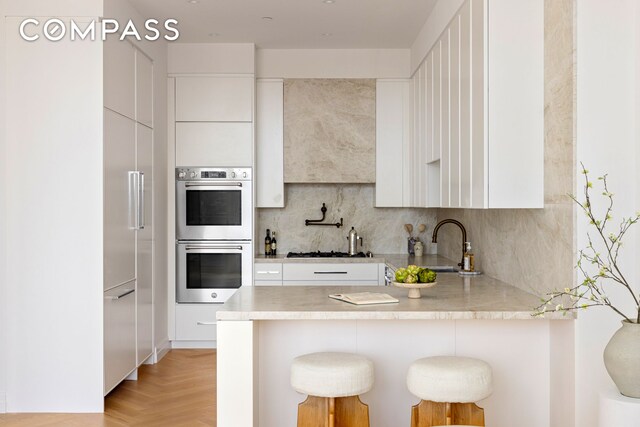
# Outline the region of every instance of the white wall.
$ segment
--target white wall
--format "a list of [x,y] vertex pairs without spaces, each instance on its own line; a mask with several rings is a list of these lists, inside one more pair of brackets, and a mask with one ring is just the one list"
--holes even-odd
[[173,43],[168,45],[168,74],[196,74],[200,73],[241,74],[254,74],[255,65],[254,54],[255,48],[254,44],[248,43]]
[[[638,146],[638,47],[638,6],[636,0],[619,0],[614,3],[597,0],[577,0],[577,160],[584,162],[594,178],[605,173],[609,174],[610,188],[616,195],[614,218],[618,222],[623,215],[633,215],[640,207],[640,188],[638,172],[640,150]],[[593,309],[580,314],[576,327],[576,426],[596,427],[599,392],[614,385],[606,373],[602,360],[602,352],[610,337],[619,326],[620,319],[608,309]],[[637,261],[639,232],[637,228],[626,240],[621,256],[622,272],[638,286],[639,268]],[[586,233],[589,228],[583,215],[577,214],[577,239],[578,249],[586,246]],[[581,174],[577,181],[577,193],[581,192],[583,183]],[[619,292],[606,292],[614,298]]]
[[5,1],[0,1],[0,244],[0,413],[5,412],[6,408],[5,402],[6,384],[6,371],[7,363],[6,359],[7,339],[6,328],[7,324],[6,311],[7,296],[6,291],[6,213],[7,203],[6,198],[7,192],[6,181],[7,155],[5,132],[6,127],[5,112],[5,99],[4,94],[6,89],[5,72],[5,22],[4,18],[5,14]]
[[406,49],[257,49],[256,54],[256,75],[260,78],[405,78],[410,76],[410,51]]
[[[1,102],[7,105],[5,130],[6,146],[2,158],[6,159],[3,186],[6,221],[3,239],[8,250],[4,253],[5,272],[0,282],[4,288],[6,336],[0,347],[6,350],[6,373],[7,411],[102,411],[102,89],[102,45],[98,42],[51,42],[44,40],[28,43],[19,38],[17,28],[21,18],[6,19],[6,32],[0,33],[0,38],[6,38],[6,48],[0,54],[6,61],[3,67],[7,81],[6,90],[0,91]],[[102,10],[102,0],[78,2],[20,1],[5,2],[6,14],[20,16],[42,15],[98,17]]]
[[439,0],[434,7],[414,42],[411,47],[410,71],[411,76],[419,66],[449,23],[457,11],[463,4],[464,0]]

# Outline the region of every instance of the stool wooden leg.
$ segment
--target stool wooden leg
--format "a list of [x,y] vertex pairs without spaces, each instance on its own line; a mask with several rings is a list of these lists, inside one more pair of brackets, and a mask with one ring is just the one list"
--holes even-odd
[[326,398],[314,396],[308,396],[306,400],[298,405],[298,410],[297,427],[370,427],[368,405],[362,403],[358,396],[353,396],[338,398]]
[[349,397],[336,398],[336,422],[335,427],[370,427],[368,406],[360,401],[359,396],[349,396]]
[[473,403],[442,403],[422,400],[420,403],[412,407],[411,427],[427,427],[456,424],[485,427],[484,416],[484,410]]
[[308,396],[306,400],[298,405],[298,410],[297,427],[328,427],[328,419],[327,415],[329,410],[329,399],[315,396]]

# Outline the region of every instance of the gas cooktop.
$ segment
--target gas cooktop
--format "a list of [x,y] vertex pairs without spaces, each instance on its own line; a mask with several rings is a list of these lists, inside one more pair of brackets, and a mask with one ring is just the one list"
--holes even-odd
[[290,252],[287,254],[287,258],[349,258],[366,257],[365,253],[361,252],[354,255],[350,255],[345,252],[335,252],[333,251],[329,252],[325,252],[317,251],[315,252]]

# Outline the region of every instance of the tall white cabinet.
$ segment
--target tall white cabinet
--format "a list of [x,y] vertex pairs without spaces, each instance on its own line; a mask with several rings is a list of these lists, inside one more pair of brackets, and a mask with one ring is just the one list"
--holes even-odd
[[[543,208],[544,202],[544,4],[538,0],[466,0],[452,18],[411,79],[411,111],[397,107],[394,111],[379,104],[385,101],[397,104],[397,100],[389,97],[387,86],[378,86],[378,110],[377,125],[384,130],[378,134],[377,193],[394,195],[393,190],[403,192],[403,206],[422,207],[479,208]],[[396,162],[394,170],[406,177],[402,187],[383,179],[391,173],[380,169],[393,162],[379,155],[392,152],[392,146],[399,154],[399,144],[390,142],[405,140],[407,132],[411,134],[410,141],[403,144],[410,149],[405,150],[402,171]],[[383,134],[389,131],[387,121],[396,125],[392,135]],[[410,117],[398,117],[400,111]]]
[[142,52],[129,43],[113,38],[104,42],[104,292],[104,394],[110,391],[153,354],[153,226],[152,222],[153,154],[153,62]]

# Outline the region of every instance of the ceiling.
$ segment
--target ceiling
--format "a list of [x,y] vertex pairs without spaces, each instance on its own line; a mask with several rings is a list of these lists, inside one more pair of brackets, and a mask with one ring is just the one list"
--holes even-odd
[[[375,48],[409,48],[415,39],[437,0],[336,0],[332,3],[324,3],[328,0],[209,0],[129,0],[144,17],[162,20],[169,18],[177,18],[180,37],[177,42],[204,43],[254,43],[260,48],[333,48],[352,49]],[[269,16],[273,19],[262,19]]]

